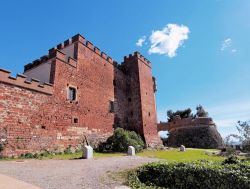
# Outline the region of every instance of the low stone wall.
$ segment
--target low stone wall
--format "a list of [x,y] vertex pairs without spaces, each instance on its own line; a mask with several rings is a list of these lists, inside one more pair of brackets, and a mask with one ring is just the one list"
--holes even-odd
[[199,118],[194,118],[196,119],[191,118],[187,118],[179,119],[178,118],[173,121],[169,122],[160,122],[158,125],[158,131],[171,131],[173,129],[187,127],[193,127],[202,125],[211,126],[215,126],[215,124],[212,119],[213,118],[201,117]]
[[167,143],[168,146],[178,147],[181,145],[185,145],[186,147],[197,148],[220,148],[224,147],[224,144],[222,138],[217,130],[215,126],[206,126],[196,125],[198,126],[190,127],[191,128],[184,127],[171,130]]
[[188,118],[182,118],[184,119],[177,118],[174,120],[170,122],[160,122],[158,125],[158,131],[168,131],[169,133],[169,138],[163,143],[166,145],[174,147],[178,147],[181,145],[185,145],[186,147],[199,148],[221,148],[225,145],[222,138],[217,130],[216,125],[213,121],[212,118],[205,118],[200,117],[202,118],[194,118],[196,119]]

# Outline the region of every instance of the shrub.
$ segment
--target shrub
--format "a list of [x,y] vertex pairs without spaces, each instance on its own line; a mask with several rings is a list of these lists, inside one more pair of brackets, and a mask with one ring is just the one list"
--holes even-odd
[[33,154],[33,158],[38,159],[39,158],[39,154],[38,153],[34,153],[36,154]]
[[187,118],[194,117],[192,113],[192,111],[189,107],[188,109],[182,110],[178,110],[175,112],[171,111],[173,110],[168,110],[167,112],[168,122],[170,122],[174,120],[174,117],[179,116],[180,116],[181,120],[183,118]]
[[73,146],[69,145],[64,151],[65,154],[72,154],[72,152],[71,147]]
[[139,152],[143,150],[144,144],[142,138],[133,131],[128,131],[121,128],[117,128],[112,136],[108,138],[106,142],[99,144],[97,151],[104,152],[125,152],[127,151],[129,146],[131,146],[135,147],[136,152]]
[[216,162],[200,161],[191,163],[151,163],[143,166],[134,171],[129,173],[128,179],[128,183],[131,187],[136,188],[167,188],[172,189],[176,188],[195,189],[201,188],[218,189],[216,188],[225,189],[250,189],[250,164],[248,163],[228,164],[224,164]]
[[197,111],[195,116],[198,117],[208,117],[208,111],[207,113],[201,105],[198,105],[196,108]]
[[40,153],[40,157],[48,157],[50,154],[51,153],[47,151],[43,151],[45,152]]
[[31,153],[26,153],[24,156],[24,158],[28,159],[33,158],[33,154]]
[[230,147],[226,147],[226,148],[221,149],[221,154],[220,152],[221,155],[230,157],[231,156],[236,155],[236,150],[234,148]]
[[238,157],[234,155],[229,156],[227,159],[224,160],[222,164],[235,164],[240,163],[240,161]]

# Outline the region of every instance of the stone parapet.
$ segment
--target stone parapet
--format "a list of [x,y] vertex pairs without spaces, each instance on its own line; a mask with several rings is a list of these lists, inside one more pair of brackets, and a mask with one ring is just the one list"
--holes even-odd
[[16,86],[27,89],[43,93],[47,94],[52,95],[53,87],[51,84],[47,83],[42,83],[38,80],[37,79],[33,79],[30,81],[28,81],[26,76],[25,75],[17,74],[16,77],[11,76],[9,71],[2,69],[0,69],[0,83],[3,83]]

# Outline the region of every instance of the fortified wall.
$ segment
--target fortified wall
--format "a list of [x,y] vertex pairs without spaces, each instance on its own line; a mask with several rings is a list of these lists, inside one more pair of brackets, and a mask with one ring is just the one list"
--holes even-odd
[[178,117],[173,120],[175,121],[167,122],[160,122],[157,127],[158,131],[169,131],[169,132],[176,129],[181,128],[190,128],[200,126],[211,126],[216,127],[215,123],[213,122],[212,118],[202,117],[194,118],[196,119],[190,118],[180,118]]
[[189,118],[181,118],[177,116],[173,121],[169,122],[160,122],[157,127],[159,132],[160,131],[167,131],[169,132],[169,136],[166,142],[168,146],[178,147],[181,145],[185,145],[186,147],[199,148],[221,148],[225,145],[222,138],[217,130],[216,125],[213,121],[212,118],[207,117]]
[[0,143],[3,148],[1,155],[14,156],[30,152],[32,153],[44,151],[62,151],[67,148],[77,149],[81,145],[85,135],[90,143],[94,146],[103,141],[112,134],[115,127],[121,127],[135,131],[142,136],[148,146],[156,145],[161,143],[157,133],[157,124],[155,98],[156,87],[155,80],[152,76],[151,64],[147,59],[137,52],[124,57],[124,62],[119,64],[82,36],[78,34],[49,50],[48,54],[24,66],[24,73],[13,77],[10,72],[2,69],[0,71]]

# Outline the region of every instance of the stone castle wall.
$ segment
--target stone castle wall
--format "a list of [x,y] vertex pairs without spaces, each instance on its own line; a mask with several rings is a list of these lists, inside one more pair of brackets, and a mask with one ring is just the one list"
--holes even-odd
[[[70,146],[76,149],[82,142],[85,135],[90,143],[94,146],[105,139],[112,134],[114,128],[119,127],[123,127],[137,132],[143,137],[148,145],[153,142],[157,143],[156,115],[154,93],[154,81],[152,77],[150,62],[138,53],[124,58],[124,62],[120,66],[108,56],[102,52],[90,42],[85,40],[81,35],[77,35],[72,38],[59,45],[49,50],[49,54],[44,56],[25,66],[24,73],[36,68],[47,62],[51,63],[49,78],[50,83],[46,83],[20,75],[15,78],[11,77],[9,72],[4,70],[0,70],[0,143],[4,145],[4,150],[2,154],[7,156],[18,155],[29,152],[39,152],[44,150],[53,151],[61,151]],[[69,87],[73,87],[77,89],[77,97],[76,101],[69,101],[67,98],[67,92]],[[110,112],[110,102],[114,101],[114,112]],[[71,50],[70,55],[64,48],[70,47]]]
[[202,117],[192,119],[194,118],[182,118],[184,119],[177,118],[170,122],[160,122],[157,127],[159,132],[160,131],[167,131],[169,132],[169,136],[165,144],[169,146],[175,147],[179,147],[181,145],[185,145],[186,147],[199,148],[220,148],[224,147],[224,143],[222,138],[217,130],[216,125],[213,121],[212,118]]
[[180,119],[176,118],[176,119],[170,122],[160,122],[157,127],[158,131],[171,131],[171,130],[184,127],[187,128],[198,126],[204,125],[207,126],[215,126],[215,124],[212,119],[213,118],[202,117],[198,117],[200,118],[194,118],[196,119],[190,118],[184,118]]

